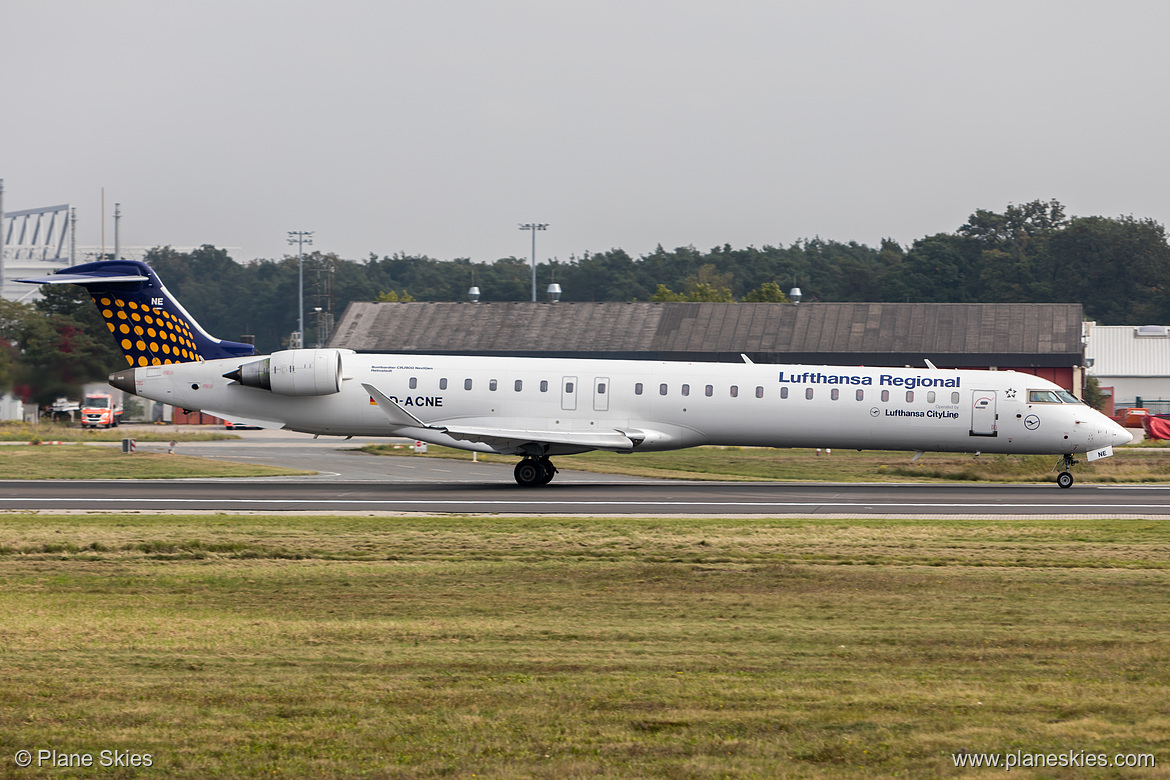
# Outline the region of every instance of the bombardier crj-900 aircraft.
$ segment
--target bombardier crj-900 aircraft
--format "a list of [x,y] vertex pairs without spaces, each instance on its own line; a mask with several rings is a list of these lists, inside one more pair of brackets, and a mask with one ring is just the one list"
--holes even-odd
[[88,290],[131,366],[110,375],[110,385],[144,398],[237,421],[316,434],[346,436],[401,436],[460,449],[519,456],[514,478],[522,486],[546,485],[557,472],[550,458],[598,449],[626,453],[715,445],[839,448],[1060,455],[1058,485],[1070,488],[1076,455],[1092,460],[1112,455],[1112,447],[1130,442],[1131,434],[1051,381],[1011,371],[918,369],[738,363],[666,362],[629,360],[367,354],[333,348],[284,350],[260,357],[250,345],[217,339],[207,334],[170,294],[148,264],[128,261],[108,261],[75,266],[51,277],[20,280],[37,284],[77,283]]

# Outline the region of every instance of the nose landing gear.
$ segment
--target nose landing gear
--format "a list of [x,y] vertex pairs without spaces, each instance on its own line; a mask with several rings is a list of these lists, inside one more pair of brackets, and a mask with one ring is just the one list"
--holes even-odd
[[526,487],[542,486],[550,482],[558,470],[547,457],[526,457],[514,468],[514,478],[519,485]]
[[1065,489],[1069,488],[1074,484],[1074,479],[1070,471],[1071,467],[1078,463],[1071,454],[1064,454],[1054,467],[1054,472],[1057,468],[1061,469],[1057,477],[1057,483],[1060,488]]

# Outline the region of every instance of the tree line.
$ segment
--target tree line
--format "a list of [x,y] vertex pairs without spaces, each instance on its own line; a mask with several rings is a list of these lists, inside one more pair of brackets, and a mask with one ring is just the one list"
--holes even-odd
[[[923,237],[907,248],[888,238],[877,247],[813,238],[783,246],[658,249],[636,258],[620,248],[537,264],[538,292],[554,281],[562,286],[562,301],[738,300],[783,301],[788,288],[801,287],[805,301],[862,302],[1082,302],[1086,316],[1103,324],[1170,323],[1170,250],[1162,224],[1133,217],[1068,217],[1060,202],[1038,200],[997,211],[977,210],[956,231]],[[481,289],[481,301],[529,301],[532,271],[526,258],[507,257],[488,264],[401,254],[347,261],[330,253],[314,252],[304,256],[306,346],[314,346],[325,334],[330,314],[339,319],[349,301],[462,301],[473,284]],[[251,334],[261,353],[284,348],[297,325],[298,260],[295,256],[237,264],[224,249],[205,246],[188,253],[164,247],[152,250],[147,258],[171,291],[211,334],[232,339]],[[13,370],[32,361],[46,372],[56,353],[87,356],[50,382],[43,376],[35,382],[47,387],[100,378],[121,363],[120,356],[102,370],[88,371],[114,351],[95,344],[110,341],[99,319],[80,312],[92,307],[84,294],[63,291],[18,314],[7,304],[0,337],[7,346],[0,381],[15,385]],[[53,348],[35,346],[54,340],[43,335],[46,327],[57,334]],[[31,317],[40,324],[12,326]],[[27,387],[34,373],[21,369]]]

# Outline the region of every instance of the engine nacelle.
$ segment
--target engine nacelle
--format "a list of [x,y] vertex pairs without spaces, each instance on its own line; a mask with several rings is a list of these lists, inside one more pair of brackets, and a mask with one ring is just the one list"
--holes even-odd
[[246,386],[264,389],[280,395],[297,396],[312,396],[333,394],[340,391],[342,379],[342,354],[353,354],[353,350],[323,349],[279,350],[268,357],[245,364],[223,376]]

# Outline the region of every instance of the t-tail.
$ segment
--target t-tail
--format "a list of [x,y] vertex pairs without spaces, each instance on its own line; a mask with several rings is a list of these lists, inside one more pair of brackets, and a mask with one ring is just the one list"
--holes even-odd
[[148,366],[250,356],[255,354],[254,345],[218,339],[208,334],[169,292],[150,266],[142,262],[122,260],[95,262],[66,268],[51,276],[16,280],[34,284],[75,284],[85,287],[97,306],[109,330],[113,334],[131,366]]

